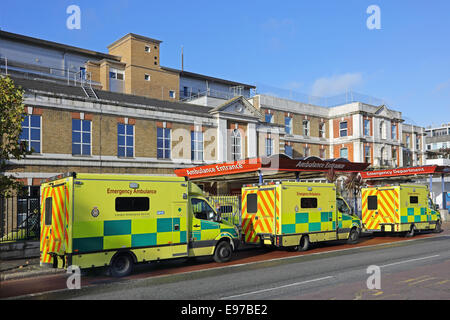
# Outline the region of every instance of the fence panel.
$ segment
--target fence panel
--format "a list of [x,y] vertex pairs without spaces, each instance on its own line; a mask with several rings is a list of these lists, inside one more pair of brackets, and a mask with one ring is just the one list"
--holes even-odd
[[221,214],[222,219],[239,227],[241,226],[241,211],[240,213],[241,198],[240,196],[222,195],[217,196],[210,196],[206,199],[214,206],[217,212]]
[[40,224],[40,199],[35,197],[21,197],[13,196],[11,197],[0,197],[0,242],[13,242],[23,240],[39,240]]

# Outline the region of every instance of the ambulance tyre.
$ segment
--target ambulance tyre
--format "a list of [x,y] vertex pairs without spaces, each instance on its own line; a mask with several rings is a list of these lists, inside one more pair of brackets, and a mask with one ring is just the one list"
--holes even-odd
[[305,235],[301,237],[297,250],[298,251],[306,251],[308,250],[310,246],[310,242],[309,237],[308,235]]
[[221,240],[217,245],[214,252],[213,259],[218,263],[222,263],[227,262],[231,260],[233,250],[229,242],[225,240]]
[[111,261],[110,266],[110,272],[113,277],[123,277],[128,275],[132,272],[134,263],[133,259],[130,254],[129,254],[125,252],[123,253],[119,253],[115,255]]
[[358,243],[359,239],[359,233],[356,227],[355,227],[353,228],[352,228],[349,234],[349,237],[347,241],[348,244],[354,244]]

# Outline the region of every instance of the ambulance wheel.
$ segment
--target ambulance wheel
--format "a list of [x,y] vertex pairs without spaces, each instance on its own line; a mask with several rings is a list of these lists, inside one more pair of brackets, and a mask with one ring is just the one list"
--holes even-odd
[[308,250],[310,246],[310,242],[309,237],[308,235],[305,235],[301,237],[297,250],[298,251],[306,251]]
[[436,225],[434,231],[436,233],[440,233],[441,231],[441,222],[439,219],[436,223]]
[[354,228],[350,230],[349,237],[347,241],[350,244],[354,244],[358,243],[359,239],[359,233],[357,229],[358,228]]
[[413,237],[415,233],[415,229],[414,225],[411,225],[410,229],[407,233],[406,231],[405,237],[409,237],[407,238]]
[[110,271],[112,276],[115,277],[123,277],[128,275],[132,272],[133,266],[133,260],[131,256],[126,253],[122,253],[117,255],[112,259],[110,266]]
[[224,240],[219,242],[215,249],[213,257],[214,259],[217,263],[222,263],[230,261],[232,256],[232,248],[229,242]]

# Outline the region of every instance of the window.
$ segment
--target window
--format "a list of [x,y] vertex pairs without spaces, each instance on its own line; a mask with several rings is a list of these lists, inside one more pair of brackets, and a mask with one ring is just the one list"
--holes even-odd
[[288,145],[285,145],[285,154],[290,157],[292,158],[293,156],[293,150],[292,146]]
[[321,122],[319,125],[319,137],[321,138],[325,138],[325,123]]
[[265,116],[265,122],[270,123],[272,123],[273,119],[273,115],[268,113],[266,113]]
[[273,153],[273,140],[270,138],[266,138],[265,145],[266,156],[271,156]]
[[326,149],[320,149],[319,152],[319,156],[321,159],[325,159],[326,157]]
[[392,149],[392,156],[393,166],[396,166],[397,162],[397,150],[393,148]]
[[347,121],[342,121],[344,122],[340,122],[340,137],[346,137],[348,134],[347,125]]
[[290,117],[285,117],[285,130],[286,134],[292,134],[292,118]]
[[26,142],[28,151],[32,151],[36,153],[41,153],[41,116],[37,115],[29,115],[25,117],[22,123],[22,131],[20,135],[20,141]]
[[176,98],[176,94],[174,90],[170,90],[169,93],[169,97],[175,99]]
[[150,201],[148,197],[117,197],[115,200],[115,211],[118,212],[143,211],[149,211],[149,209]]
[[183,93],[184,97],[187,97],[188,96],[189,88],[186,86],[184,86],[183,89]]
[[89,120],[72,119],[72,155],[91,155],[91,121]]
[[232,160],[236,161],[241,159],[241,135],[238,129],[234,129],[232,132],[231,139],[231,152]]
[[368,210],[377,210],[378,206],[377,205],[377,196],[368,196],[367,199],[367,206]]
[[310,130],[310,122],[307,120],[303,120],[303,135],[305,136],[309,136]]
[[418,196],[410,196],[410,204],[418,204]]
[[308,147],[304,147],[303,149],[304,153],[304,157],[309,157],[310,155],[310,148]]
[[341,148],[340,151],[340,158],[343,158],[348,159],[348,149],[346,148]]
[[192,200],[191,198],[191,203],[194,216],[198,219],[209,220],[213,220],[215,216],[215,212],[214,211],[211,207],[205,200],[201,199],[193,198]]
[[110,69],[109,75],[110,79],[123,80],[124,80],[124,73],[116,70],[114,69]]
[[371,150],[370,146],[365,146],[364,149],[364,159],[365,163],[371,163]]
[[382,139],[386,139],[386,134],[387,136],[386,130],[386,126],[384,121],[381,121],[379,131],[380,129],[380,138]]
[[171,155],[171,129],[167,128],[157,128],[157,158],[160,159],[170,159]]
[[118,123],[118,156],[121,157],[133,157],[134,155],[134,125],[124,124]]
[[145,74],[144,77],[145,81],[150,81],[151,79],[150,75],[149,74]]
[[45,225],[51,225],[52,223],[52,199],[53,198],[49,197],[45,199]]
[[247,212],[248,214],[252,214],[257,213],[258,209],[257,208],[257,193],[247,194]]
[[336,199],[337,208],[340,213],[352,214],[350,209],[344,200],[340,198]]
[[318,206],[318,202],[317,198],[301,198],[301,208],[317,208]]
[[366,136],[370,136],[370,120],[366,119],[364,121],[364,135]]
[[203,159],[203,132],[199,131],[191,131],[191,160],[196,161],[202,161]]
[[416,149],[419,150],[420,148],[420,138],[418,137],[416,137]]
[[409,149],[410,145],[410,137],[408,134],[406,137],[406,145]]
[[149,46],[145,46],[145,50],[144,48],[145,52],[149,52],[147,53],[151,52],[151,47]]
[[80,67],[80,79],[85,80],[86,80],[86,68],[84,67]]
[[392,124],[391,129],[391,138],[394,140],[398,139],[397,138],[397,131],[396,127],[397,128],[396,124]]

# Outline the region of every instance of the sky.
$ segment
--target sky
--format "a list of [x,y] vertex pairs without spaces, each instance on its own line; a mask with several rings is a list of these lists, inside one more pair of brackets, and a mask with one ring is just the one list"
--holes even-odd
[[[19,0],[1,0],[0,29],[7,31],[106,53],[108,45],[130,32],[162,40],[160,62],[163,66],[181,69],[181,47],[184,52],[184,69],[188,71],[255,85],[262,91],[296,92],[314,96],[334,96],[351,90],[384,100],[390,108],[401,111],[406,123],[423,126],[450,124],[450,0],[421,1],[415,0],[349,0],[237,1],[195,0],[189,1],[167,0],[162,1],[114,0],[104,1],[64,0],[23,1]],[[69,29],[66,24],[73,12],[66,13],[70,4],[80,7],[80,29]],[[378,10],[369,10],[373,4]]]

